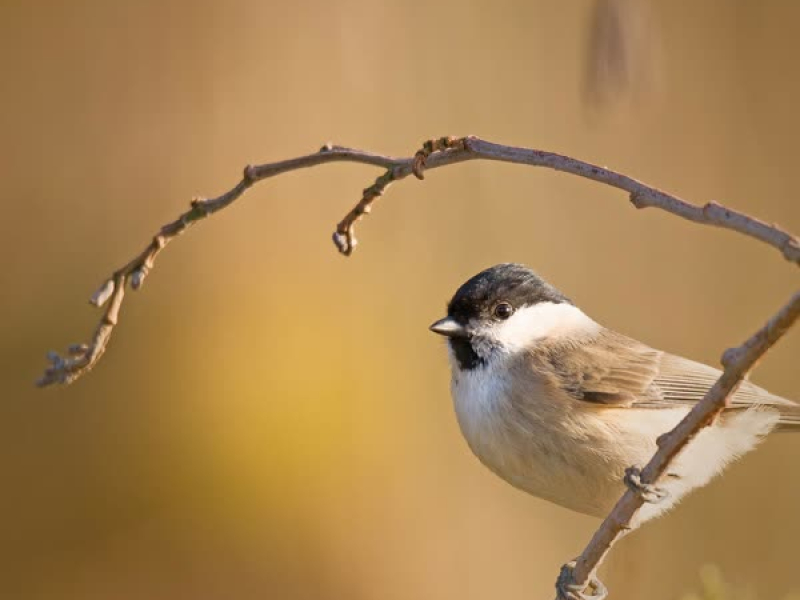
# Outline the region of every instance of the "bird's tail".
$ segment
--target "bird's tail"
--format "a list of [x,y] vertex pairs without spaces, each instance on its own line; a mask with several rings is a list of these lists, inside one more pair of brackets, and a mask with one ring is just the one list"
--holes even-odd
[[771,408],[777,408],[780,414],[780,417],[775,430],[779,432],[800,432],[800,404],[782,398],[778,398],[779,402],[772,403]]

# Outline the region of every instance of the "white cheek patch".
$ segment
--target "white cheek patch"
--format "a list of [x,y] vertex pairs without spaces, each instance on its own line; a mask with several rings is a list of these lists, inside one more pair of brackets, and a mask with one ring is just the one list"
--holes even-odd
[[527,347],[535,340],[545,338],[556,338],[580,334],[584,335],[594,333],[600,329],[599,325],[574,305],[566,303],[543,302],[533,305],[523,307],[515,311],[509,319],[497,323],[490,328],[487,334],[508,350],[515,350]]

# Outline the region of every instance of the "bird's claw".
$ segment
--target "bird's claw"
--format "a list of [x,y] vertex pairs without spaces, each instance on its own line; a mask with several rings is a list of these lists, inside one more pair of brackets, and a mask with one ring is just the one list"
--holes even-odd
[[648,484],[641,481],[641,470],[637,467],[630,467],[625,470],[623,481],[628,488],[642,498],[646,502],[656,504],[661,502],[669,497],[669,491],[652,484]]
[[557,600],[603,600],[608,596],[608,591],[605,585],[595,577],[591,577],[584,586],[574,582],[573,573],[576,564],[575,560],[563,565],[556,583]]

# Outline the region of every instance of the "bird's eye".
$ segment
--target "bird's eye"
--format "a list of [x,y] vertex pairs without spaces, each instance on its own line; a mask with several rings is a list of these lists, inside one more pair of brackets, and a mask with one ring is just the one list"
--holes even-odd
[[507,319],[511,316],[513,312],[513,308],[510,304],[506,302],[502,302],[495,306],[494,311],[494,315],[498,318],[503,320]]

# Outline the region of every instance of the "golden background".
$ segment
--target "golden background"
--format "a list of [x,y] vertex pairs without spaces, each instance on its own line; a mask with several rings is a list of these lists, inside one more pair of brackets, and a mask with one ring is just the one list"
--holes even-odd
[[[428,137],[474,134],[493,141],[552,150],[606,165],[700,203],[713,198],[799,232],[799,3],[776,1],[641,2],[625,39],[631,85],[612,81],[611,100],[588,102],[593,3],[509,0],[481,3],[444,0],[424,3],[231,1],[49,2],[5,0],[0,7],[0,167],[3,177],[0,289],[0,599],[324,599],[550,599],[558,567],[581,550],[599,522],[523,495],[488,473],[466,449],[452,413],[444,344],[427,330],[459,283],[486,266],[503,261],[525,261],[603,323],[664,349],[715,364],[722,350],[748,337],[797,288],[797,271],[772,249],[740,235],[698,226],[655,210],[635,211],[617,190],[546,170],[476,161],[428,173],[424,184],[410,178],[392,187],[359,229],[360,246],[351,259],[339,257],[329,239],[334,226],[380,170],[336,163],[258,183],[239,203],[188,233],[165,251],[141,292],[128,295],[110,349],[95,371],[69,388],[35,390],[47,350],[86,340],[100,314],[84,303],[95,288],[197,195],[215,196],[235,184],[245,164],[279,160],[316,150],[325,141],[408,156]],[[674,599],[697,587],[701,565],[714,562],[732,585],[767,599],[796,591],[800,526],[800,436],[775,436],[671,514],[622,541],[602,573],[616,599]],[[753,378],[777,394],[800,398],[800,335],[793,331],[771,354]]]

